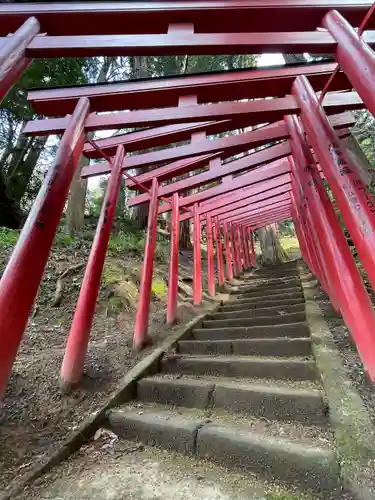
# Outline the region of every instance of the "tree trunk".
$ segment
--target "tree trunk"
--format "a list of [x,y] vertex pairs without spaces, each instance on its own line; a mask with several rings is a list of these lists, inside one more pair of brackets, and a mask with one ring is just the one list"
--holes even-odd
[[193,248],[191,238],[190,224],[190,220],[186,220],[181,222],[180,227],[180,248],[183,250],[190,250]]
[[6,184],[0,170],[0,226],[7,227],[13,229],[17,229],[21,226],[23,219],[23,215],[19,207],[9,195]]
[[20,157],[17,164],[11,173],[9,168],[9,176],[7,179],[7,185],[10,196],[19,204],[27,191],[30,181],[39,158],[48,138],[47,136],[40,136],[42,137],[37,137],[30,141],[28,145],[27,153]]
[[[78,168],[74,176],[70,187],[70,191],[67,209],[67,225],[68,233],[72,236],[82,229],[84,225],[84,217],[87,188],[87,179],[81,179],[81,169],[89,164],[90,160],[83,155],[82,155],[79,162]],[[113,63],[116,58],[114,57],[105,57],[97,79],[97,83],[103,83],[107,81],[107,76]],[[93,139],[94,133],[87,133],[87,139]]]
[[277,229],[276,224],[271,224],[257,230],[259,239],[262,253],[261,261],[263,265],[270,266],[282,263],[287,260],[287,255],[281,246],[279,239],[277,235]]
[[363,183],[367,186],[371,184],[374,180],[374,176],[372,167],[367,157],[363,151],[358,143],[357,139],[352,134],[348,134],[350,135],[340,140],[342,141],[352,157],[354,162],[358,167],[358,172],[360,176]]
[[[148,70],[147,57],[143,56],[134,56],[132,59],[133,64],[132,71],[132,78],[137,79],[147,78],[148,74]],[[140,229],[145,229],[147,226],[149,206],[148,202],[137,206],[134,211],[134,217],[139,225]],[[139,175],[147,171],[147,169],[143,167],[143,168],[136,169],[136,175]]]

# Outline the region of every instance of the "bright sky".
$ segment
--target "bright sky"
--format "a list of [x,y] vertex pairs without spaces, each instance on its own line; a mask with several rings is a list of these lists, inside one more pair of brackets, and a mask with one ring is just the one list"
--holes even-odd
[[281,53],[277,53],[273,54],[262,54],[259,59],[258,62],[257,66],[260,67],[270,66],[275,65],[284,65],[285,63],[284,59]]

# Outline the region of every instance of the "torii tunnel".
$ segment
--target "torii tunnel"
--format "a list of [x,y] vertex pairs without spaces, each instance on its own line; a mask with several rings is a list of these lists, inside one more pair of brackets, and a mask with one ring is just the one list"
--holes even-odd
[[[149,211],[141,285],[134,337],[134,348],[140,350],[147,342],[157,216],[171,210],[170,262],[167,321],[170,326],[176,319],[180,220],[192,219],[194,247],[193,304],[202,302],[201,252],[200,245],[202,224],[206,225],[208,260],[208,293],[215,296],[214,247],[215,243],[219,285],[256,265],[253,234],[257,228],[290,218],[294,221],[303,259],[322,286],[349,329],[370,379],[375,380],[375,312],[337,217],[339,212],[356,246],[360,260],[375,291],[375,204],[365,184],[358,158],[349,153],[343,140],[356,122],[351,110],[366,108],[375,113],[375,30],[375,19],[370,1],[306,0],[169,0],[148,2],[7,3],[0,6],[0,100],[36,58],[145,55],[254,54],[266,52],[332,54],[332,62],[319,62],[275,67],[29,91],[28,101],[43,118],[30,121],[23,132],[34,135],[61,134],[59,148],[0,282],[0,398],[3,393],[38,290],[73,177],[81,155],[104,160],[82,169],[82,177],[111,174],[62,363],[61,378],[63,385],[74,386],[81,378],[121,177],[126,175],[126,186],[139,192],[128,201],[131,206],[148,203]],[[86,140],[87,132],[135,127],[138,131],[95,141]],[[146,171],[133,178],[127,171],[148,167]],[[336,201],[334,210],[326,189],[327,184]],[[155,146],[165,146],[157,152],[144,152]],[[177,177],[189,173],[182,181]]]

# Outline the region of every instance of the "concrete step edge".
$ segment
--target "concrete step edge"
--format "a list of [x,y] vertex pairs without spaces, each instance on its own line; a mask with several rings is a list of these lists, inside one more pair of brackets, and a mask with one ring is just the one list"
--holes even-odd
[[172,355],[161,359],[161,371],[164,373],[175,373],[201,375],[221,375],[231,377],[250,377],[280,379],[309,380],[317,380],[318,375],[315,363],[309,360],[289,358],[284,358],[280,359],[260,356],[258,357],[247,358],[239,356],[214,356],[210,357],[204,356]]
[[124,439],[139,441],[147,445],[155,445],[173,451],[215,461],[231,469],[239,469],[261,473],[273,480],[276,479],[297,485],[300,487],[322,492],[325,498],[338,489],[340,472],[336,455],[331,450],[309,445],[296,443],[284,438],[277,438],[251,432],[244,432],[233,426],[208,423],[205,419],[193,420],[181,417],[163,418],[157,413],[144,414],[125,410],[111,410],[103,424]]
[[315,389],[300,388],[280,386],[271,386],[259,383],[237,382],[233,384],[223,381],[219,377],[216,381],[201,379],[172,379],[155,376],[142,379],[137,383],[137,400],[146,402],[201,409],[213,408],[220,408],[232,412],[252,415],[270,420],[295,421],[305,424],[326,425],[327,421],[326,409],[322,391]]
[[311,355],[312,344],[310,338],[299,338],[277,337],[275,338],[234,339],[213,340],[186,340],[178,342],[177,349],[180,354],[210,354],[241,355],[249,355],[280,356],[284,357],[307,356]]

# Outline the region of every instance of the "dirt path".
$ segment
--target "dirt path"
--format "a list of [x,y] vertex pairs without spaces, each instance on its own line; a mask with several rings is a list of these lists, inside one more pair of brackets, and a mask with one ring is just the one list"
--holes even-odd
[[[107,398],[118,382],[138,361],[150,351],[151,347],[138,355],[134,355],[131,349],[135,318],[136,297],[133,303],[116,292],[129,282],[133,288],[137,286],[137,278],[140,274],[141,258],[108,257],[99,301],[91,334],[91,340],[85,368],[85,376],[81,388],[70,395],[61,395],[59,388],[59,372],[83,274],[83,269],[71,276],[64,282],[61,307],[52,307],[58,272],[87,258],[87,251],[65,252],[54,250],[46,271],[37,302],[36,315],[30,321],[18,354],[8,386],[5,397],[0,428],[0,492],[15,478],[27,472],[30,467],[58,447],[59,443],[86,418],[92,414]],[[165,284],[168,270],[167,263],[156,265],[155,275],[158,280],[156,289],[161,291],[153,294],[150,321],[150,332],[154,345],[166,337],[165,317],[166,303]],[[201,311],[192,307],[187,299],[180,309],[179,324],[187,322]],[[182,272],[184,276],[192,276],[190,255],[183,259]],[[120,268],[135,276],[134,281],[119,280],[118,273]]]

